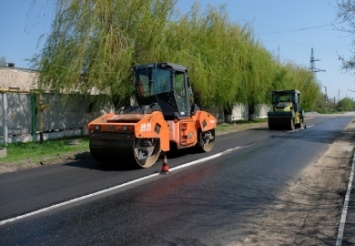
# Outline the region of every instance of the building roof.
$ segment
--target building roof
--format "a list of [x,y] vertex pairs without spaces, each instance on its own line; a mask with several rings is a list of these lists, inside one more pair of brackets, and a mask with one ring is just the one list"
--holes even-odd
[[37,84],[38,78],[39,75],[37,71],[31,69],[19,68],[18,68],[14,66],[13,67],[11,63],[7,66],[0,66],[0,88],[6,88],[4,89],[13,88],[17,88],[21,90],[27,90],[36,89],[38,88]]

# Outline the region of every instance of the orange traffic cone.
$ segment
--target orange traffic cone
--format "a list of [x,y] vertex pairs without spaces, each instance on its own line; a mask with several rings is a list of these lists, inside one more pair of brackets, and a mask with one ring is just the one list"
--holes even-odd
[[164,174],[168,174],[170,173],[169,168],[167,161],[167,155],[164,155],[163,163],[161,172],[159,173]]

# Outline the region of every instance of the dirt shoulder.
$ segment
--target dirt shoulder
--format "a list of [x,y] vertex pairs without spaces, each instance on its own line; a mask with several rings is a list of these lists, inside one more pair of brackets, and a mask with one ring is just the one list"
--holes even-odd
[[347,186],[349,172],[354,151],[355,129],[355,123],[348,125],[338,140],[329,146],[329,148],[321,158],[304,169],[299,179],[294,182],[289,184],[288,188],[277,199],[277,205],[266,207],[263,213],[253,226],[253,233],[244,239],[239,245],[335,245],[337,234],[342,208]]

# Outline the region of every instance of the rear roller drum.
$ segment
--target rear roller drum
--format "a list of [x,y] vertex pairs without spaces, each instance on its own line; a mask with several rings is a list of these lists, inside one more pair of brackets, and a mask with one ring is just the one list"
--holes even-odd
[[104,164],[115,165],[123,160],[124,160],[125,165],[132,166],[128,163],[137,163],[140,167],[147,168],[151,166],[156,162],[159,157],[161,151],[160,146],[160,139],[151,138],[147,139],[135,138],[134,136],[130,137],[127,135],[119,135],[113,136],[109,136],[101,137],[91,137],[89,146],[91,154],[97,161]]
[[134,157],[138,165],[139,165],[144,168],[147,168],[152,166],[158,159],[161,151],[160,146],[160,140],[155,138],[150,138],[152,139],[136,139],[133,147]]

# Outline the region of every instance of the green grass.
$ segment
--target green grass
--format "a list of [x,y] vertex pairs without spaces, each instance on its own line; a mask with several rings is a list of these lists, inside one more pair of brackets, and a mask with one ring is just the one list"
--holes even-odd
[[232,123],[222,123],[217,125],[216,133],[219,134],[241,130],[244,130],[249,128],[258,127],[264,125],[267,121],[267,119],[259,119],[251,121],[245,120],[239,120]]
[[39,162],[44,159],[48,160],[58,158],[58,155],[61,155],[67,153],[83,151],[89,151],[89,142],[87,137],[79,137],[77,138],[69,138],[54,140],[48,140],[43,142],[42,144],[38,142],[22,143],[18,143],[8,144],[7,149],[7,155],[5,158],[1,158],[0,162],[15,162],[24,161]]

